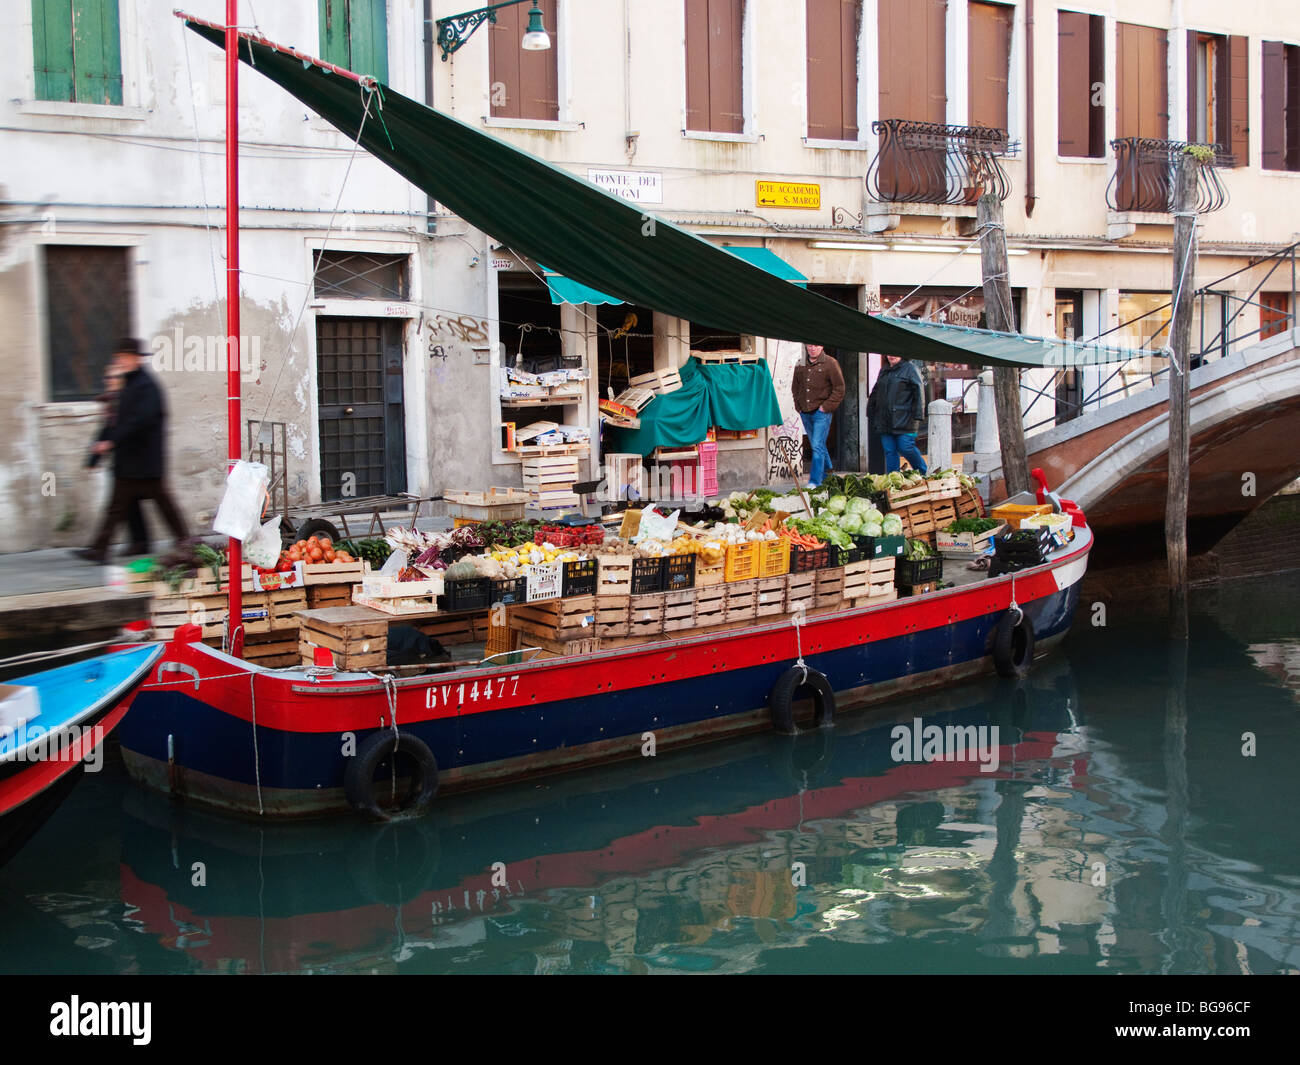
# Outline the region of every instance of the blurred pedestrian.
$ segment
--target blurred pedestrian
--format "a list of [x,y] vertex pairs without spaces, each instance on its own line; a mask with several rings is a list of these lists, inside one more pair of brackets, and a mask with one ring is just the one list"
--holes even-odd
[[153,499],[177,543],[187,538],[187,526],[165,484],[166,407],[160,387],[146,365],[147,351],[142,341],[126,338],[117,342],[113,357],[114,368],[123,376],[114,420],[94,446],[94,454],[101,456],[112,452],[114,467],[113,494],[98,534],[91,546],[74,552],[80,557],[95,562],[104,562],[114,533],[127,516],[131,504]]
[[[111,362],[104,374],[104,392],[95,400],[105,405],[105,420],[97,441],[108,440],[117,416],[117,405],[124,375],[116,362]],[[150,550],[148,528],[139,499],[132,499],[127,508],[125,518],[130,534],[130,545],[127,552],[129,556],[147,555]],[[91,449],[86,464],[87,468],[95,468],[102,459],[102,453]]]

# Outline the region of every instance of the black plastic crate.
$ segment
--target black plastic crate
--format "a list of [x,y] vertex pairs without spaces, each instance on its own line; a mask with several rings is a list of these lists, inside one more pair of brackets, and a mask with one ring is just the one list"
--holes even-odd
[[832,547],[828,543],[819,548],[802,548],[796,545],[791,545],[789,573],[794,573],[811,571],[826,567],[831,565]]
[[1044,529],[1015,530],[1002,534],[994,538],[995,557],[1007,561],[1013,561],[1032,565],[1041,564],[1054,546],[1050,530]]
[[445,582],[445,592],[438,600],[440,610],[451,612],[487,609],[491,605],[493,589],[490,578],[472,578],[474,579],[450,580]]
[[521,577],[513,579],[491,580],[491,606],[496,604],[511,605],[525,603],[527,599],[527,577]]
[[829,545],[830,553],[830,560],[828,564],[832,567],[842,567],[862,560],[865,556],[862,548],[855,543],[853,547],[845,548],[834,545]]
[[911,560],[899,557],[896,562],[895,583],[900,586],[911,587],[940,579],[942,575],[943,559],[941,555],[935,557]]
[[667,556],[662,559],[662,587],[665,592],[681,591],[693,588],[695,583],[696,556],[692,554]]
[[595,558],[565,562],[562,577],[562,596],[594,595],[596,591],[598,564]]
[[890,505],[887,491],[882,490],[870,494],[868,498],[873,505],[883,514],[890,513]]
[[663,590],[664,568],[662,558],[633,558],[630,595],[652,594]]

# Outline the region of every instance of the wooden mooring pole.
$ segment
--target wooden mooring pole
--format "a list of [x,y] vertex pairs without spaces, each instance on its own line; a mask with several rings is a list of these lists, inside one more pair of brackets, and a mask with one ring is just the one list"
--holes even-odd
[[1168,473],[1165,529],[1170,591],[1171,634],[1174,639],[1187,640],[1189,631],[1187,519],[1190,472],[1189,390],[1190,358],[1190,338],[1195,267],[1195,239],[1198,159],[1185,152],[1179,158],[1175,176],[1173,274],[1173,304],[1169,341],[1172,354],[1169,368]]
[[[1017,331],[1009,281],[1007,249],[1002,204],[995,194],[987,193],[979,198],[977,206],[977,222],[981,235],[981,262],[987,329],[1012,333]],[[1018,368],[997,366],[993,368],[994,394],[1005,490],[1008,497],[1031,489],[1025,444]]]

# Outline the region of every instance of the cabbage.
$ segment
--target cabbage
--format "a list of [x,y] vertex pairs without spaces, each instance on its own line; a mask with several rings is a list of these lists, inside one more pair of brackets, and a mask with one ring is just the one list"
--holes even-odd
[[827,503],[827,509],[833,513],[840,514],[845,512],[848,504],[848,499],[843,495],[835,495],[830,498]]
[[847,501],[846,512],[863,514],[871,508],[871,504],[867,499],[860,497],[855,497]]
[[861,529],[861,534],[868,537],[877,538],[884,536],[881,523],[864,523]]
[[889,536],[901,536],[903,532],[902,518],[893,512],[884,516],[882,523],[883,534]]
[[840,529],[852,535],[860,533],[861,527],[861,520],[860,515],[854,514],[845,514],[840,519],[838,523]]

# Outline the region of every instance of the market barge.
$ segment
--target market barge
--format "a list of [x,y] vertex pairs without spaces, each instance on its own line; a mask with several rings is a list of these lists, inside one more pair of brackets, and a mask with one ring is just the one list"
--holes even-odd
[[437,789],[445,793],[604,762],[655,755],[690,743],[774,728],[773,693],[784,676],[801,663],[826,679],[836,712],[994,672],[994,640],[1006,617],[1030,628],[1038,655],[1051,650],[1070,629],[1093,540],[1090,530],[1079,526],[1072,541],[1040,565],[995,577],[963,572],[955,587],[875,605],[811,612],[797,625],[790,616],[740,627],[699,631],[578,655],[500,666],[470,664],[452,673],[408,678],[309,669],[265,669],[197,642],[168,642],[162,668],[137,694],[133,712],[119,729],[126,768],[137,780],[184,798],[244,814],[288,817],[321,815],[348,810],[347,771],[370,751],[412,736],[431,752]]

